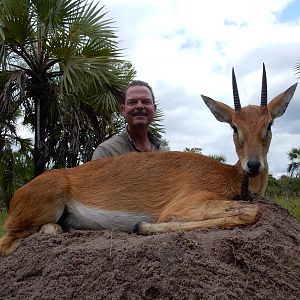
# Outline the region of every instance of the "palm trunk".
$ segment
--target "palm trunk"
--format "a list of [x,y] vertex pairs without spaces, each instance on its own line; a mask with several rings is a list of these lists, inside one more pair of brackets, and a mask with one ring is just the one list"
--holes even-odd
[[[3,208],[8,209],[10,201],[12,197],[14,190],[14,181],[13,162],[14,158],[11,149],[7,149],[7,158],[5,161],[5,167],[3,180],[2,185],[4,193],[2,201]],[[1,205],[0,208],[1,210]]]
[[45,169],[44,155],[43,151],[41,133],[41,102],[39,98],[36,98],[34,102],[35,102],[35,122],[36,126],[35,130],[34,155],[34,177],[35,177],[43,173]]
[[45,171],[47,162],[46,143],[47,131],[48,115],[50,106],[51,96],[50,91],[49,84],[46,78],[44,78],[32,82],[33,90],[34,91],[33,96],[35,107],[35,128],[34,163],[34,175],[35,177],[41,174]]

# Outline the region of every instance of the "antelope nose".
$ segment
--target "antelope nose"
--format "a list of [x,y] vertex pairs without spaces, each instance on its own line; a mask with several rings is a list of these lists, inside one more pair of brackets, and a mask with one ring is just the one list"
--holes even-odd
[[247,165],[249,169],[249,173],[255,174],[259,173],[260,166],[261,166],[260,162],[256,160],[254,161],[255,160],[251,160],[249,161],[248,161]]

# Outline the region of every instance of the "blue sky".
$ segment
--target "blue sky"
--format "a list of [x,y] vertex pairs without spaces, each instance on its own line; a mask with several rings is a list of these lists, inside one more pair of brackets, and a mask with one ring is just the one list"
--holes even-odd
[[[225,156],[228,163],[234,163],[237,158],[233,145],[231,128],[227,124],[218,122],[204,104],[199,95],[203,94],[232,106],[231,69],[235,67],[242,105],[259,104],[262,66],[263,61],[267,68],[269,100],[284,91],[298,80],[293,68],[300,59],[300,1],[282,0],[212,0],[208,1],[190,0],[106,0],[101,0],[100,4],[105,6],[108,18],[114,19],[121,46],[124,50],[124,58],[132,62],[137,71],[137,78],[149,82],[153,88],[160,107],[165,114],[164,123],[166,130],[165,139],[169,141],[172,150],[182,150],[187,147],[201,147],[204,154],[220,154]],[[299,87],[284,116],[276,120],[273,129],[273,139],[269,154],[270,171],[274,176],[285,173],[289,161],[286,153],[293,147],[300,147],[300,91]]]
[[300,1],[292,1],[292,2],[288,4],[280,14],[278,20],[280,22],[291,22],[296,21],[299,19],[300,11]]

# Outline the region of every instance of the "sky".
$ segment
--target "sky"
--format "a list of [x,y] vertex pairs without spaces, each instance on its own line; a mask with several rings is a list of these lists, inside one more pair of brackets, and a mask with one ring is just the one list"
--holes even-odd
[[[233,164],[238,160],[232,139],[232,130],[228,124],[217,121],[202,100],[201,94],[205,95],[233,106],[231,79],[231,70],[234,66],[242,106],[260,103],[262,64],[265,63],[268,81],[268,93],[269,101],[299,80],[294,70],[295,64],[300,61],[300,0],[225,0],[206,0],[101,0],[98,5],[104,5],[107,12],[106,18],[113,19],[120,46],[123,50],[123,58],[131,62],[137,72],[136,79],[147,81],[152,87],[159,107],[164,113],[163,123],[166,132],[164,137],[168,142],[171,150],[182,150],[186,148],[198,147],[203,149],[202,154],[224,155],[227,163]],[[289,162],[287,154],[293,147],[300,147],[300,85],[285,114],[276,120],[272,128],[273,138],[268,156],[270,173],[277,177],[285,173]]]

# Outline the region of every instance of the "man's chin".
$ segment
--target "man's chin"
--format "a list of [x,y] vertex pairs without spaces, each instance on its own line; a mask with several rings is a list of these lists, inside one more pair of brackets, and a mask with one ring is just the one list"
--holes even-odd
[[133,122],[132,125],[137,127],[142,126],[140,127],[145,127],[149,126],[149,123],[147,122],[139,121],[135,121],[137,122]]
[[150,120],[149,122],[148,118],[144,117],[137,116],[139,117],[134,117],[132,121],[133,124],[137,124],[138,126],[138,124],[145,125],[145,126],[150,124]]

